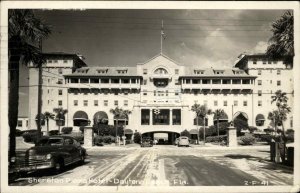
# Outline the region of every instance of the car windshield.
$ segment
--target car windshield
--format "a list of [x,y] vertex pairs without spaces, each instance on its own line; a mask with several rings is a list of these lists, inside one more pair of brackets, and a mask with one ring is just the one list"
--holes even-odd
[[43,139],[38,142],[37,146],[52,146],[59,145],[63,145],[63,138],[46,138],[48,139]]

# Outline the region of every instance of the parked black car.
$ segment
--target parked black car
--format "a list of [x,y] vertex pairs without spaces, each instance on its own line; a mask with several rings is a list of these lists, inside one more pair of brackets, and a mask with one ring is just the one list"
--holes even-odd
[[141,146],[142,147],[152,147],[153,145],[153,140],[149,137],[144,137],[143,139],[142,137]]
[[9,167],[11,173],[14,172],[25,172],[51,168],[57,171],[62,171],[65,166],[75,163],[84,163],[85,159],[87,155],[86,150],[82,147],[81,147],[80,143],[70,136],[56,135],[57,136],[44,137],[37,142],[35,146],[30,148],[25,152],[25,156],[19,156],[11,158]]

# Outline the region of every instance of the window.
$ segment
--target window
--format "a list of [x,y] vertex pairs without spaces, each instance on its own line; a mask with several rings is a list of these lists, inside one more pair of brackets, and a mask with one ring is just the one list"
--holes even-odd
[[186,84],[190,84],[190,79],[186,79]]
[[131,79],[131,83],[135,84],[136,83],[136,79]]
[[62,106],[62,100],[58,100],[58,106]]
[[254,59],[253,64],[257,64],[257,61],[255,60]]
[[84,100],[83,103],[84,101],[84,106],[88,106],[88,100]]
[[128,100],[124,100],[124,106],[128,106]]
[[247,106],[247,101],[243,101],[243,106]]
[[175,74],[178,75],[179,73],[179,69],[175,69]]
[[108,106],[108,100],[104,100],[104,106]]
[[234,106],[238,106],[238,101],[236,99],[234,102]]
[[[58,91],[58,95],[62,95],[63,92],[60,88]],[[49,90],[48,91],[49,93]]]
[[163,68],[159,68],[155,70],[154,73],[155,74],[168,74],[167,70]]
[[262,73],[262,71],[260,70],[258,70],[258,75],[261,75]]
[[223,101],[223,105],[226,106],[227,106],[227,101]]
[[281,85],[281,81],[279,79],[277,82],[277,86],[280,86]]
[[262,85],[262,80],[258,80],[258,85]]
[[215,100],[214,102],[214,106],[218,106],[218,101]]
[[258,106],[262,106],[262,101],[260,99],[258,102]]
[[150,123],[150,110],[148,109],[142,109],[141,112],[141,125],[149,125]]
[[147,84],[147,80],[143,80],[143,85],[146,85]]
[[78,106],[78,100],[74,100],[73,102],[74,106]]
[[265,60],[263,60],[263,64],[266,64],[268,62]]
[[98,100],[94,100],[94,106],[98,106]]
[[114,102],[115,107],[116,106],[118,106],[118,101],[116,99]]
[[268,64],[271,64],[273,62],[269,61],[268,60]]
[[18,127],[22,127],[22,120],[18,120],[17,125]]
[[48,63],[52,63],[52,60],[48,60]]
[[58,84],[63,84],[63,79],[58,79],[57,85]]
[[262,90],[258,90],[258,96],[262,96]]
[[172,112],[172,119],[173,125],[181,125],[181,110],[179,109],[173,109]]
[[62,72],[62,68],[59,68],[58,71],[59,74],[62,74],[63,70]]
[[281,70],[279,68],[277,71],[277,75],[280,75],[281,74]]
[[147,73],[147,69],[143,69],[143,74],[146,75]]
[[67,60],[63,60],[63,63],[67,63]]
[[147,94],[147,90],[143,90],[143,95],[146,96]]
[[57,60],[53,60],[53,63],[57,63],[59,61]]
[[153,109],[152,112],[153,121],[153,125],[169,125],[170,123],[169,124],[170,118],[170,110],[168,109]]

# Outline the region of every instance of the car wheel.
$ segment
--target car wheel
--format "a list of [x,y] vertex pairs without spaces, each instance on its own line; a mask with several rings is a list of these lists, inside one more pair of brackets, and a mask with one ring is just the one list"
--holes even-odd
[[58,160],[54,161],[54,172],[57,174],[63,171],[64,167],[64,163],[63,160],[59,159],[61,160]]

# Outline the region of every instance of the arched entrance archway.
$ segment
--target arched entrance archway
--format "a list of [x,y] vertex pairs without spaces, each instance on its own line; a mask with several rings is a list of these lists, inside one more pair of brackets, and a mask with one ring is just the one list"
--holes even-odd
[[93,117],[93,120],[95,125],[98,124],[108,124],[108,116],[106,112],[102,111],[99,111],[95,113]]
[[174,144],[176,137],[177,139],[180,135],[180,133],[167,131],[151,131],[153,132],[148,132],[142,133],[142,138],[145,137],[149,137],[153,140],[157,139],[156,140],[158,141],[158,145],[169,145]]

